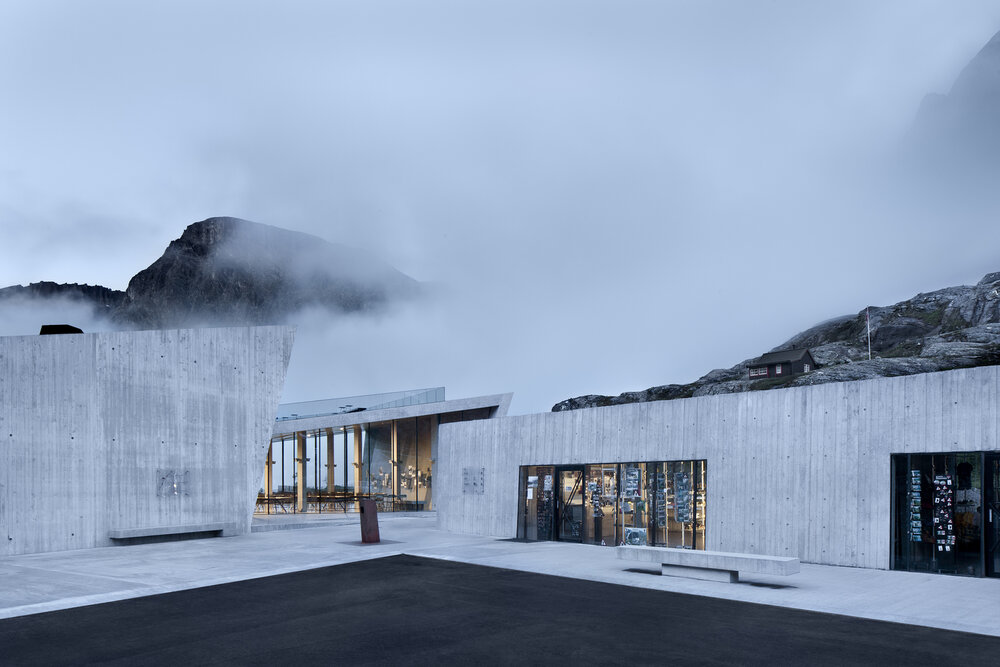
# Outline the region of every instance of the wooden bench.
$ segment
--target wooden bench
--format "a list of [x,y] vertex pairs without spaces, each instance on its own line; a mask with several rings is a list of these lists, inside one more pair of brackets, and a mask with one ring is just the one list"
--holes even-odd
[[662,575],[679,576],[716,581],[739,582],[739,572],[746,572],[770,575],[790,575],[800,572],[799,558],[756,555],[661,547],[637,546],[618,546],[617,551],[618,559],[646,563],[660,563]]
[[109,530],[109,538],[113,540],[123,540],[139,538],[186,534],[209,533],[220,533],[226,529],[226,523],[207,523],[197,524],[119,529]]

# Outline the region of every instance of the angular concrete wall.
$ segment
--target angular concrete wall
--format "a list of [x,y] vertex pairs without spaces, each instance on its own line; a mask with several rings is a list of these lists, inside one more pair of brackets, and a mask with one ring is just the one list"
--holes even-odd
[[224,535],[249,532],[253,508],[294,337],[292,328],[275,326],[128,332],[0,338],[0,556],[110,545],[109,531],[212,523],[225,525]]
[[[888,569],[890,562],[890,454],[902,453],[1000,450],[998,366],[919,375],[512,417],[504,419],[441,425],[435,496],[440,527],[457,532],[504,537],[516,536],[518,517],[518,470],[521,465],[592,463],[664,460],[707,459],[707,506],[706,549],[798,557],[808,562]],[[483,495],[463,493],[463,467],[485,468],[485,487]]]

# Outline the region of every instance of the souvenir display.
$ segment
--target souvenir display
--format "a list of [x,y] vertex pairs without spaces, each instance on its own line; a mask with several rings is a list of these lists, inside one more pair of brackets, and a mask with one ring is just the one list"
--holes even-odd
[[590,501],[592,512],[592,516],[596,518],[603,517],[604,513],[602,509],[602,491],[600,483],[597,481],[588,481],[587,490]]
[[955,538],[953,518],[953,500],[954,490],[951,475],[935,475],[934,480],[934,512],[933,516],[934,530],[934,540],[938,552],[951,552],[955,542]]
[[689,523],[693,520],[692,513],[692,489],[691,478],[687,472],[679,472],[674,474],[674,498],[675,520],[681,523]]
[[623,533],[623,544],[627,546],[643,546],[647,545],[646,529],[642,528],[626,527]]
[[641,470],[637,467],[625,467],[622,493],[622,498],[639,498],[641,495]]
[[921,512],[922,505],[921,490],[921,474],[919,470],[911,470],[909,497],[910,507],[909,505],[910,527],[909,533],[911,542],[922,542],[923,526]]
[[665,528],[667,523],[666,500],[666,480],[665,476],[662,472],[658,472],[655,477],[656,481],[655,501],[656,513],[655,511],[657,528]]

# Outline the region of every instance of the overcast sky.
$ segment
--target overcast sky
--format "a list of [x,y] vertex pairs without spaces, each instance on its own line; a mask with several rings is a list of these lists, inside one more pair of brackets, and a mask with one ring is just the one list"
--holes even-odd
[[375,318],[347,318],[334,323],[304,319],[284,399],[293,401],[445,384],[450,397],[514,391],[513,412],[544,411],[563,398],[688,381],[766,351],[820,320],[955,284],[972,283],[1000,266],[1000,225],[960,215],[915,218],[904,205],[872,199],[867,170],[905,134],[925,93],[947,91],[958,72],[1000,28],[1000,2],[840,1],[484,1],[60,2],[2,0],[0,15],[0,286],[44,280],[98,284],[121,289],[192,222],[220,214],[241,217],[373,250],[404,273],[442,286],[439,300]]

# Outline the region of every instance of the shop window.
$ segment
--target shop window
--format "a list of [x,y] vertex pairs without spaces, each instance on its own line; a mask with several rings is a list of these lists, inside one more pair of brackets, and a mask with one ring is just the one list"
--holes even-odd
[[983,552],[984,524],[983,520],[984,492],[984,454],[980,452],[898,455],[892,456],[893,474],[893,569],[977,576],[984,575]]
[[[696,549],[705,549],[706,489],[706,462],[702,460],[589,464],[582,466],[524,466],[521,470],[521,518],[519,536],[529,540],[563,540],[605,545],[646,545]],[[569,475],[579,469],[583,469],[582,526],[579,531],[569,530],[563,525],[568,517],[576,522],[578,497],[573,493],[563,493]]]

